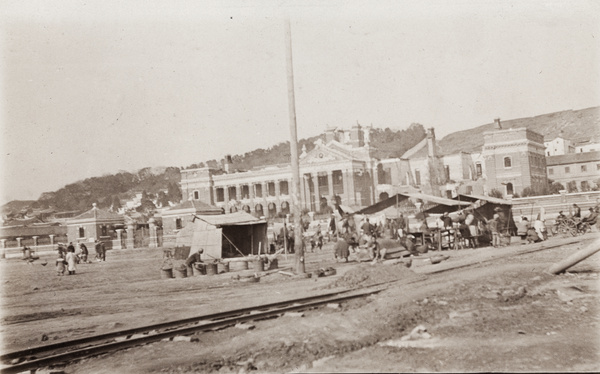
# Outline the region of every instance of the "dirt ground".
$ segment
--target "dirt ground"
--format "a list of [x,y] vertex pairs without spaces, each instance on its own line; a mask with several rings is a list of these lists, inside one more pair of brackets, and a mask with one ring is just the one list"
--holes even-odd
[[[599,292],[600,255],[596,254],[572,268],[566,274],[554,276],[544,272],[550,265],[584,247],[600,237],[599,233],[592,233],[570,245],[566,239],[552,238],[547,243],[497,249],[485,248],[443,252],[451,258],[439,264],[429,262],[430,253],[413,258],[413,266],[360,263],[335,263],[330,244],[318,253],[306,253],[307,271],[333,266],[337,275],[315,279],[298,279],[275,273],[262,277],[259,283],[239,283],[231,277],[241,272],[176,279],[160,279],[162,251],[149,249],[108,251],[106,262],[79,265],[76,276],[56,276],[53,257],[44,257],[30,265],[21,260],[13,259],[0,261],[2,289],[0,331],[3,352],[100,333],[322,293],[397,279],[385,291],[367,298],[344,303],[338,308],[325,307],[306,311],[303,317],[283,316],[279,318],[254,322],[251,330],[229,328],[197,335],[198,342],[158,342],[73,363],[62,369],[67,373],[119,373],[274,372],[365,372],[600,371]],[[555,247],[516,256],[502,256],[543,247]],[[292,264],[293,256],[280,260],[280,269]],[[449,269],[471,263],[475,265]],[[410,333],[419,325],[419,332]]]

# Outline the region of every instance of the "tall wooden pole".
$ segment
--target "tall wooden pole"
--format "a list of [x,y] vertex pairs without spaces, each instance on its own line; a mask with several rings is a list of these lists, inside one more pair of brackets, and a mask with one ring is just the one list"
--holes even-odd
[[295,269],[297,274],[305,273],[304,248],[302,235],[301,214],[300,180],[297,135],[296,116],[293,71],[291,29],[289,16],[285,21],[287,74],[288,98],[290,134],[290,147],[292,175],[292,212],[294,220],[294,231]]

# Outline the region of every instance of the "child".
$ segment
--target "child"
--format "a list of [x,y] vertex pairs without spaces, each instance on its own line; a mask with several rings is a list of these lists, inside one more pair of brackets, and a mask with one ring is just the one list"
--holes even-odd
[[65,269],[65,260],[63,256],[62,252],[59,248],[58,257],[56,260],[56,265],[57,275],[60,276],[64,275]]
[[65,259],[68,265],[68,269],[69,275],[74,275],[76,270],[76,257],[74,251],[74,247],[72,248],[68,248],[68,251]]

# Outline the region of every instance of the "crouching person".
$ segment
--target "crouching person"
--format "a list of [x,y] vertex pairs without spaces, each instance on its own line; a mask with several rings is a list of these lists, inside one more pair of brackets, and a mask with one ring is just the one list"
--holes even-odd
[[204,265],[201,259],[201,256],[204,251],[203,248],[199,248],[196,252],[192,254],[186,259],[185,264],[186,265],[188,269],[188,273],[190,274],[193,272],[189,271],[193,268],[194,271],[199,271],[203,270]]

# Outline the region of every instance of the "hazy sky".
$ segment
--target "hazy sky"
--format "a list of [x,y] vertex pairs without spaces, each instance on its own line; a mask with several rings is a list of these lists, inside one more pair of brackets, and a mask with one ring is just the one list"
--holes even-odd
[[0,204],[13,199],[37,199],[40,194],[88,177],[151,166],[181,166],[270,146],[289,139],[284,22],[287,13],[291,17],[298,130],[299,138],[318,135],[330,124],[347,128],[356,123],[403,130],[413,122],[435,127],[438,139],[451,132],[489,123],[496,117],[510,119],[600,105],[600,3],[595,1],[337,1],[157,1],[153,0],[53,1],[0,1],[0,113],[2,144]]

